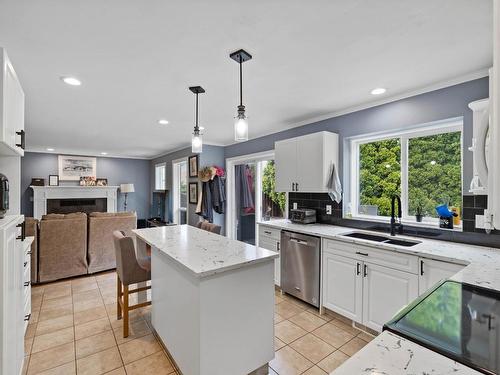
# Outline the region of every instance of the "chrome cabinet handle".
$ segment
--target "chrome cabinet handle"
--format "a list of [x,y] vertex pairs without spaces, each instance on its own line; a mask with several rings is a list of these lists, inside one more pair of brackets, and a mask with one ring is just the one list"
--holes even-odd
[[308,242],[306,241],[295,238],[290,238],[290,241],[293,242],[300,244],[306,245],[307,247]]

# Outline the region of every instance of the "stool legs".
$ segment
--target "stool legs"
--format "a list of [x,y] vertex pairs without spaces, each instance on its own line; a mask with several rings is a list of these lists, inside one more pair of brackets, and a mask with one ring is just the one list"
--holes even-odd
[[129,286],[124,284],[123,289],[123,336],[124,338],[128,337],[129,333]]
[[120,320],[122,317],[121,296],[122,298],[122,286],[120,278],[117,272],[117,320]]

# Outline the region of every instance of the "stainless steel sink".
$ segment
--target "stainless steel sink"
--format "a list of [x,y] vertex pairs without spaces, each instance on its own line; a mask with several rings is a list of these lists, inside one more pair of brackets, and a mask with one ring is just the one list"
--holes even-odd
[[360,239],[376,242],[406,247],[411,247],[421,243],[420,241],[416,241],[396,238],[392,238],[384,236],[371,234],[362,232],[350,232],[352,233],[342,234],[342,236]]

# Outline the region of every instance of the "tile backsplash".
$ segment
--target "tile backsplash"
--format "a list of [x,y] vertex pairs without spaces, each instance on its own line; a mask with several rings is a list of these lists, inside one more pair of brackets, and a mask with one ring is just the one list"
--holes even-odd
[[487,207],[488,199],[488,195],[463,195],[463,211],[462,215],[463,219],[463,231],[468,232],[485,233],[484,229],[476,228],[476,215],[484,215],[484,211]]
[[[297,203],[298,208],[307,208],[316,209],[317,215],[317,223],[333,224],[342,218],[342,202],[339,203],[332,201],[327,193],[313,193],[291,192],[289,194],[289,210],[293,209],[293,203]],[[326,212],[326,205],[332,205],[332,214],[327,216]]]

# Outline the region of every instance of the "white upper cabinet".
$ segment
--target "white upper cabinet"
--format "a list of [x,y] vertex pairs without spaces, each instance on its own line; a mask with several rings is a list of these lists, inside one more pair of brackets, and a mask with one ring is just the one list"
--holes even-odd
[[25,136],[24,129],[24,117],[25,95],[12,65],[4,48],[0,48],[0,60],[2,68],[2,73],[0,76],[0,155],[9,155],[14,156],[19,155],[24,156],[24,151]]
[[327,192],[328,190],[326,186],[333,163],[338,169],[339,150],[338,143],[338,134],[324,131],[281,141],[275,143],[276,186],[276,190],[282,192]]

